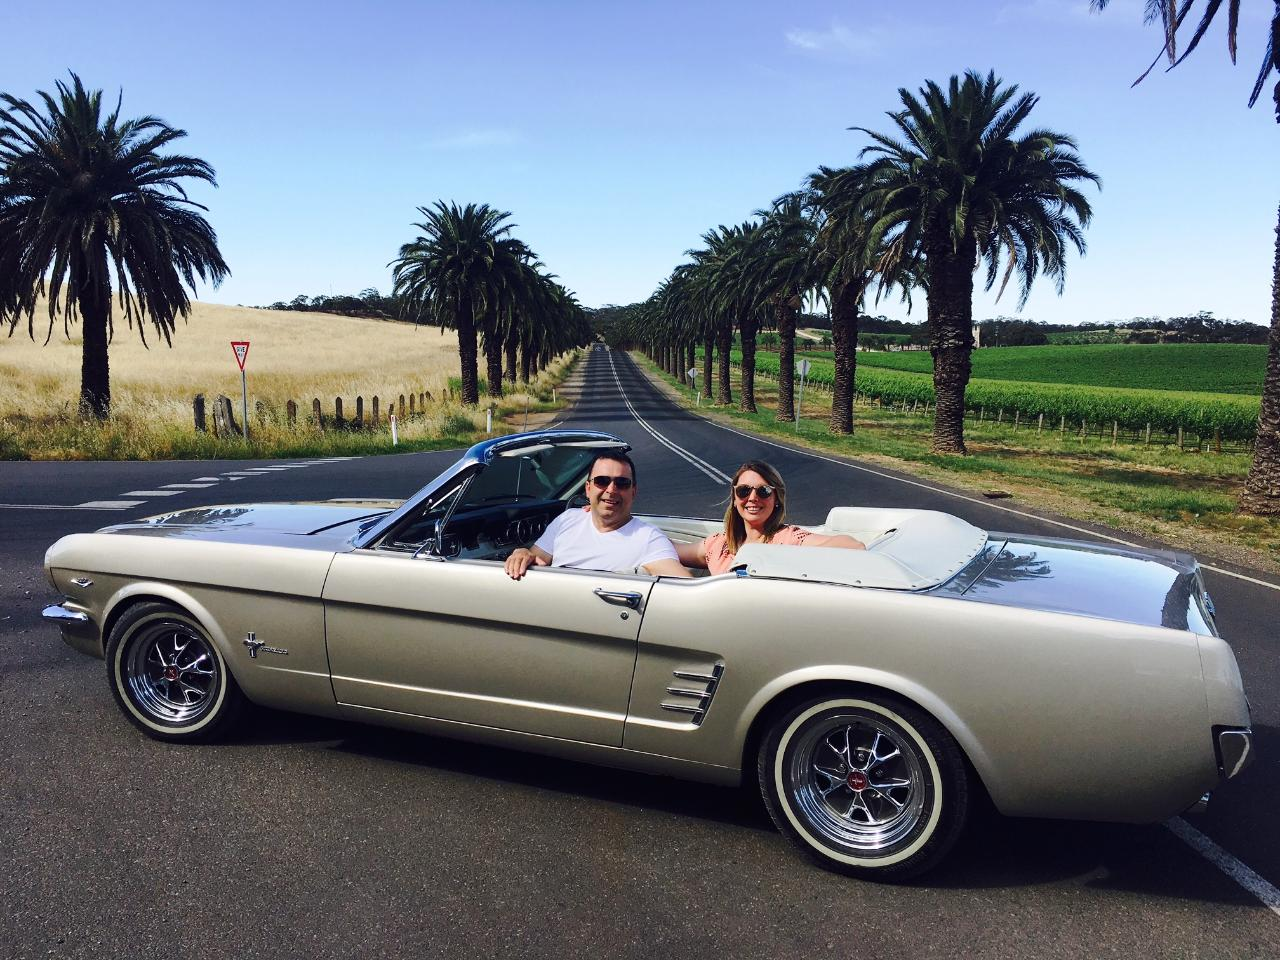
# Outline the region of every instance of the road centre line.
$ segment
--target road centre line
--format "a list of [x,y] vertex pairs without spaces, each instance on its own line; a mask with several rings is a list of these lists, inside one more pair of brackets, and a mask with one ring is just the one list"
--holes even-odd
[[161,485],[165,489],[202,489],[211,487],[216,485],[216,483],[203,483],[191,482],[189,483],[174,483]]
[[133,490],[122,493],[121,496],[130,497],[138,496],[147,497],[154,497],[156,496],[165,497],[177,495],[183,492],[182,490]]
[[675,454],[688,462],[718,484],[732,482],[730,477],[667,438],[659,432],[640,416],[622,388],[611,351],[609,357],[612,372],[621,397],[631,415],[655,440]]

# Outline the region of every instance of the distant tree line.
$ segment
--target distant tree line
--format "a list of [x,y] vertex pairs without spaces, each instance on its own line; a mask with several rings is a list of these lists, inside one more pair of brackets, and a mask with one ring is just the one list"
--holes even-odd
[[401,319],[400,303],[393,295],[383,295],[374,287],[363,289],[358,295],[334,294],[310,296],[301,293],[290,301],[278,301],[258,308],[287,311],[318,312],[348,316],[384,319]]

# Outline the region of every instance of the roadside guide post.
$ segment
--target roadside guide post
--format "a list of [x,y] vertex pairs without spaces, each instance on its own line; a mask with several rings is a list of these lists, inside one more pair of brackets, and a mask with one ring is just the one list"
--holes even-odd
[[249,430],[249,422],[247,412],[247,387],[245,369],[245,365],[250,344],[250,341],[232,341],[231,345],[241,373],[242,385],[242,436],[248,440]]
[[700,407],[700,393],[697,386],[697,378],[698,372],[696,368],[690,368],[687,372],[695,394],[695,405]]
[[803,394],[805,379],[810,369],[810,360],[803,358],[798,362],[798,368],[800,375],[800,384],[798,401],[796,405],[795,418],[795,432],[799,433],[799,426],[802,414],[803,404]]

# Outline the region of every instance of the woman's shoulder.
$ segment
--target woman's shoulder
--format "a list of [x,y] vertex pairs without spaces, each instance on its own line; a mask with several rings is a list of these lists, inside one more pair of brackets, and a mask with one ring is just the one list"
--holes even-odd
[[811,536],[811,532],[793,524],[786,524],[778,529],[771,538],[772,543],[783,545],[799,545],[804,543],[807,538]]

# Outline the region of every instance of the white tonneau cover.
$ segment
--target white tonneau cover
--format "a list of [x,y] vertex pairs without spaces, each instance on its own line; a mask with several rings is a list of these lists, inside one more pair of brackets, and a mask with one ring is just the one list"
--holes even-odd
[[966,566],[986,546],[987,533],[956,517],[937,511],[839,507],[831,510],[823,526],[806,528],[823,534],[848,534],[868,545],[865,551],[826,547],[786,546],[766,544],[743,545],[736,554],[737,566],[752,576],[807,580],[893,590],[926,590],[946,581]]

